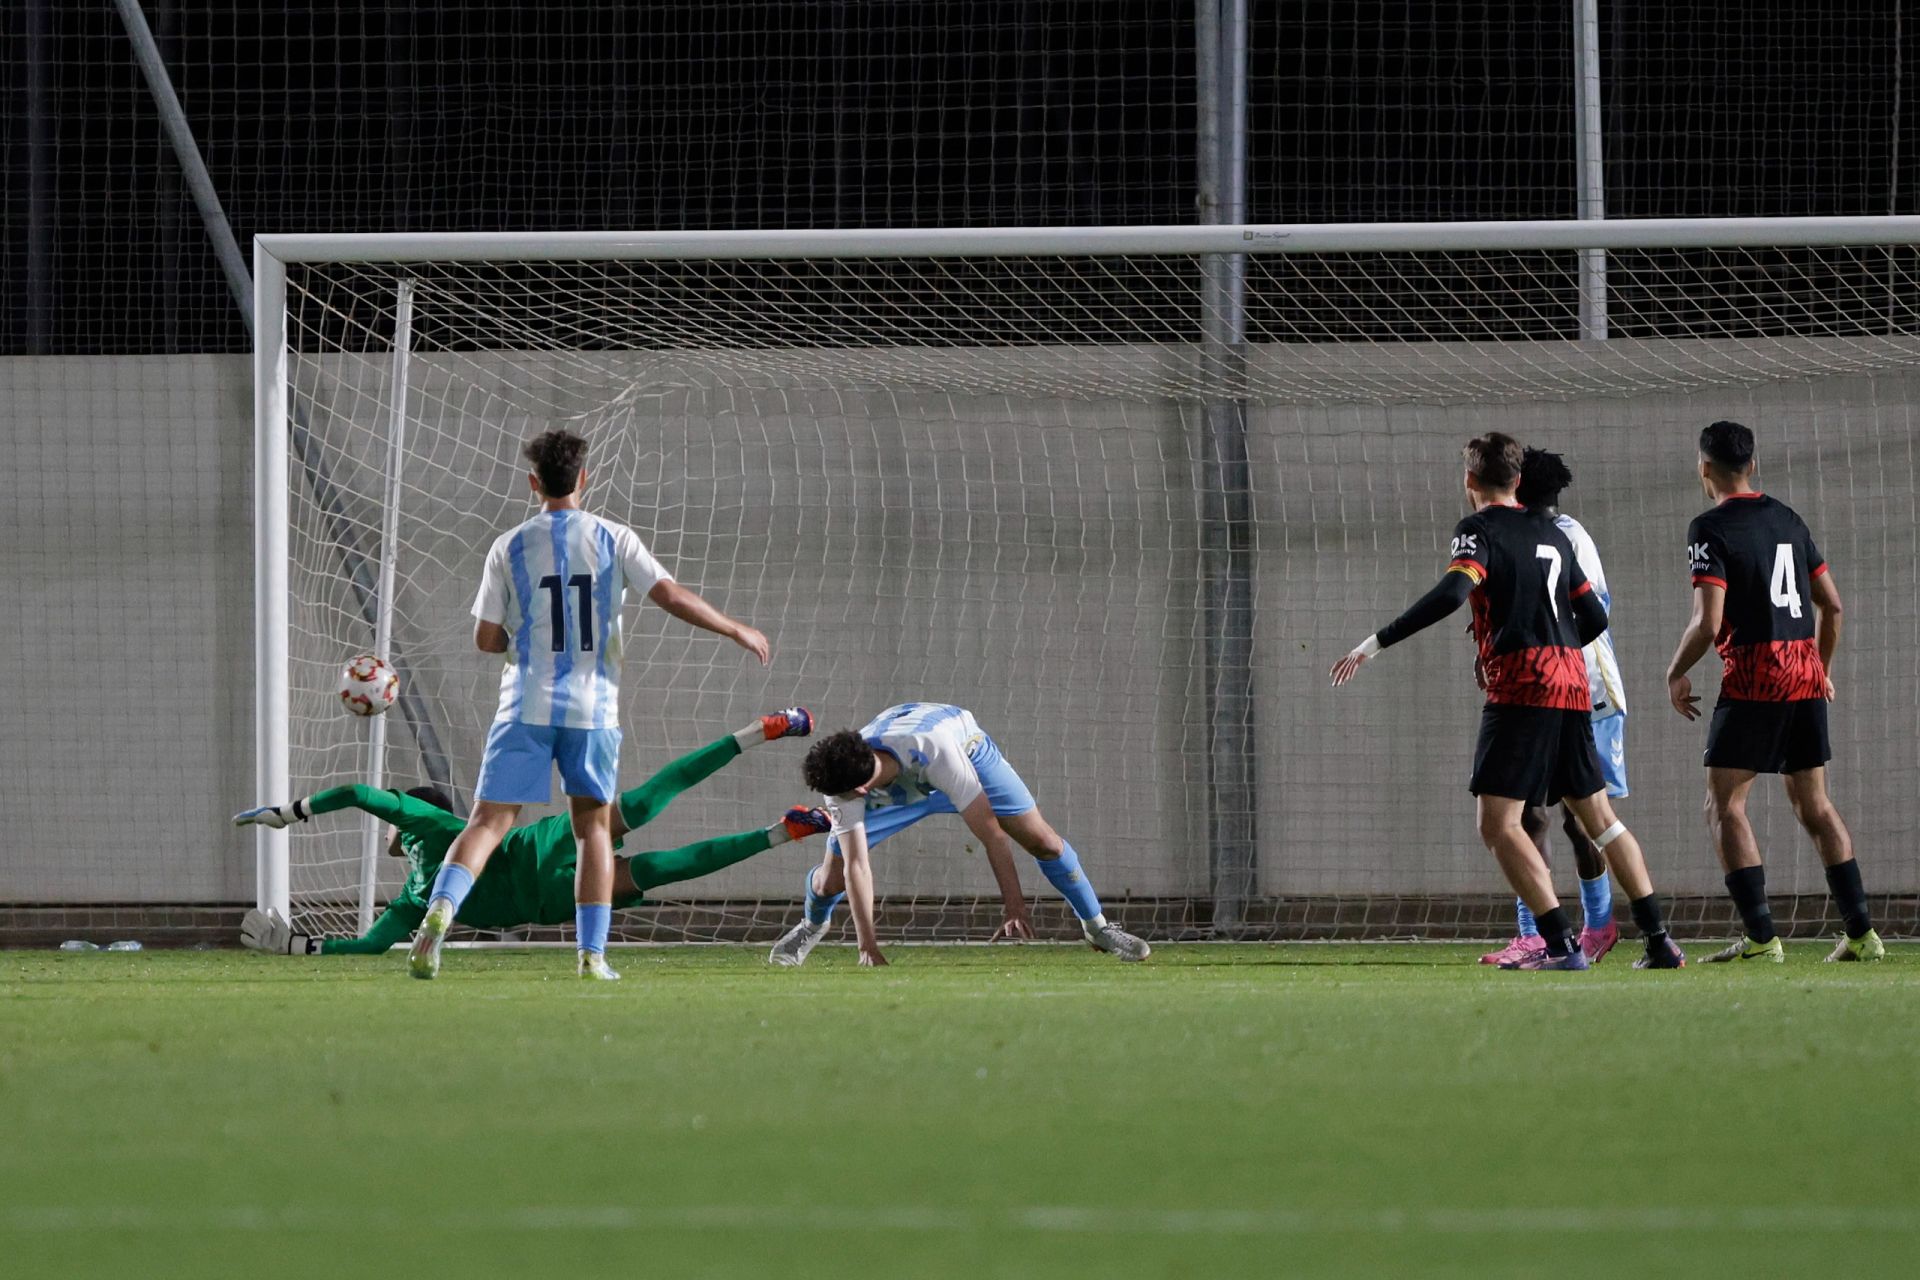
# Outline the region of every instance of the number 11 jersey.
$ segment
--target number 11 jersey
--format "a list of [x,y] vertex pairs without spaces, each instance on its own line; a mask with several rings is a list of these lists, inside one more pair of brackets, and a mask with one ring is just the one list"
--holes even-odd
[[1723,618],[1715,643],[1724,665],[1720,701],[1788,702],[1825,698],[1825,672],[1817,651],[1810,583],[1829,569],[1803,520],[1790,507],[1766,494],[1734,494],[1690,522],[1687,537],[1692,584],[1718,586],[1725,590]]
[[574,508],[543,512],[499,537],[489,551],[472,613],[476,619],[504,626],[510,638],[495,720],[562,728],[617,729],[622,609],[628,592],[644,595],[658,583],[672,579],[633,530]]

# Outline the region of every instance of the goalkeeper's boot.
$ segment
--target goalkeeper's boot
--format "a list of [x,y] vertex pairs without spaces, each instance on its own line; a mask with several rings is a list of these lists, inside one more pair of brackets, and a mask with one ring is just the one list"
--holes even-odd
[[1676,969],[1686,966],[1685,954],[1669,935],[1663,933],[1657,937],[1647,939],[1645,953],[1632,963],[1635,970],[1657,969]]
[[1513,963],[1530,958],[1537,953],[1544,954],[1546,947],[1544,940],[1537,935],[1515,936],[1505,947],[1479,957],[1479,964],[1508,967]]
[[813,719],[809,711],[801,707],[793,707],[764,715],[760,718],[766,739],[771,741],[785,737],[808,737],[813,731]]
[[445,938],[453,920],[453,910],[450,902],[444,899],[434,899],[416,932],[408,957],[409,971],[414,978],[434,979],[441,967],[441,954]]
[[1704,958],[1705,963],[1723,963],[1737,961],[1762,960],[1777,964],[1784,963],[1784,946],[1777,936],[1762,945],[1744,936],[1738,940],[1719,951]]
[[1597,964],[1618,942],[1619,930],[1616,922],[1609,920],[1602,929],[1582,928],[1578,938],[1578,945],[1590,964]]
[[822,834],[832,830],[832,817],[822,808],[797,806],[785,811],[782,821],[789,840],[801,840],[813,835]]
[[1096,926],[1082,920],[1083,937],[1094,949],[1110,954],[1125,962],[1142,962],[1151,955],[1151,948],[1144,940],[1123,930],[1108,921]]
[[598,952],[578,951],[576,971],[578,978],[607,981],[618,981],[622,976],[608,965],[604,953]]
[[804,917],[775,943],[769,954],[769,964],[782,967],[796,967],[804,963],[811,951],[825,936],[831,925],[830,919],[816,925],[810,922]]
[[1885,946],[1875,930],[1870,929],[1859,938],[1850,938],[1843,933],[1836,947],[1826,958],[1826,962],[1845,962],[1878,961],[1885,958]]

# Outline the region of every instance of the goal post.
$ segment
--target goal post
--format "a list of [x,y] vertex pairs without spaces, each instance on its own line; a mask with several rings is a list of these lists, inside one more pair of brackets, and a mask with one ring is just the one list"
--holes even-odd
[[[390,617],[415,733],[434,735],[453,775],[471,783],[494,690],[465,618],[485,541],[526,515],[515,449],[533,431],[566,424],[590,438],[591,506],[635,526],[680,577],[775,636],[775,666],[751,671],[713,640],[630,613],[622,785],[770,707],[802,702],[836,728],[916,697],[968,704],[1022,772],[1118,917],[1157,936],[1485,936],[1504,927],[1498,873],[1475,844],[1460,762],[1476,704],[1457,643],[1428,638],[1335,699],[1322,677],[1333,657],[1428,586],[1458,507],[1458,443],[1494,426],[1566,453],[1578,479],[1566,505],[1591,527],[1614,579],[1636,796],[1624,806],[1663,884],[1706,919],[1722,908],[1698,823],[1690,737],[1660,717],[1658,672],[1679,622],[1673,563],[1698,497],[1687,484],[1692,433],[1714,417],[1752,418],[1771,486],[1806,511],[1844,582],[1897,586],[1911,532],[1869,526],[1850,493],[1889,513],[1914,496],[1908,399],[1920,397],[1915,217],[946,230],[260,236],[256,241],[258,780],[264,801],[363,777],[369,726],[331,711],[331,673]],[[960,827],[929,822],[876,854],[883,930],[902,939],[980,937],[993,921],[992,880]],[[370,840],[346,825],[261,835],[259,898],[326,932],[353,928],[394,879]],[[780,850],[686,887],[619,924],[629,940],[766,940],[789,923],[805,851]],[[652,849],[758,825],[801,800],[796,751],[771,746],[730,767],[628,843]],[[1894,704],[1854,709],[1835,783],[1876,805],[1866,838],[1914,816],[1893,774],[1912,754]],[[1910,646],[1854,613],[1847,653],[1907,699],[1920,690]],[[1253,631],[1251,709],[1212,687],[1208,653],[1229,626]],[[1239,595],[1206,584],[1229,483],[1245,541]],[[1820,877],[1785,864],[1774,872],[1790,925],[1823,923]],[[1606,254],[1610,337],[1583,342],[1583,288]],[[1230,361],[1206,347],[1223,291],[1242,309]],[[1251,714],[1261,728],[1244,785],[1218,767]],[[1245,464],[1220,454],[1213,417],[1244,404]],[[1920,892],[1920,868],[1889,853],[1879,892]],[[403,279],[414,294],[405,379],[394,350]],[[372,591],[341,564],[385,545]],[[1240,291],[1207,285],[1207,266],[1243,262]],[[302,488],[309,462],[326,475],[327,503]]]

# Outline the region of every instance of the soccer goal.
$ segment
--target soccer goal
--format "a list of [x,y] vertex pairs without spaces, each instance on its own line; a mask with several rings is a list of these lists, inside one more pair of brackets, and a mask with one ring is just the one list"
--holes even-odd
[[[643,606],[628,612],[623,784],[766,710],[799,702],[835,729],[908,699],[972,708],[1079,851],[1112,916],[1149,937],[1486,936],[1505,931],[1510,900],[1476,836],[1465,780],[1479,701],[1457,626],[1396,651],[1348,690],[1328,689],[1330,662],[1433,582],[1462,503],[1458,445],[1490,428],[1563,452],[1576,476],[1563,504],[1591,530],[1606,562],[1626,686],[1630,821],[1683,928],[1721,910],[1720,878],[1699,817],[1701,731],[1668,709],[1662,672],[1689,606],[1683,533],[1704,503],[1692,470],[1699,427],[1730,416],[1756,429],[1763,482],[1807,515],[1848,601],[1832,778],[1879,893],[1918,894],[1920,673],[1915,406],[1920,400],[1920,218],[1884,218],[872,232],[265,236],[257,240],[258,797],[267,802],[347,781],[438,782],[468,801],[493,703],[499,662],[472,650],[468,611],[488,540],[529,513],[517,448],[531,433],[564,424],[591,440],[589,505],[637,528],[678,577],[773,638],[770,669]],[[981,938],[999,918],[989,868],[957,820],[931,820],[875,853],[882,930],[895,939]],[[375,831],[317,825],[259,836],[259,896],[316,930],[353,930],[396,883]],[[784,846],[615,921],[627,940],[769,940],[787,924],[817,844]],[[628,841],[640,850],[764,824],[804,794],[795,743],[747,755]],[[1824,882],[1780,797],[1756,807],[1781,920],[1806,932],[1824,927]],[[370,649],[390,658],[404,683],[396,710],[370,722],[340,714],[333,686],[345,658]],[[1029,894],[1044,925],[1067,920],[1030,866]]]

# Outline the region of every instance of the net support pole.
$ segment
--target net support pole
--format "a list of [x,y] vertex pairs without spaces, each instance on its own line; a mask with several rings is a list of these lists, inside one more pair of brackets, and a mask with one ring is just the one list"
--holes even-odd
[[[289,444],[318,506],[326,513],[364,617],[373,623],[374,578],[355,546],[355,531],[290,387],[287,342],[285,257],[256,237],[254,271],[250,274],[139,0],[114,0],[171,147],[240,314],[253,339],[255,360],[256,772],[262,801],[281,804],[289,799],[290,749],[288,722],[288,475]],[[448,759],[424,701],[411,690],[408,670],[399,653],[387,656],[401,680],[400,711],[414,733],[426,775],[456,797]],[[256,846],[258,905],[289,911],[286,834],[261,829]]]
[[[1206,793],[1212,931],[1231,937],[1242,930],[1257,883],[1255,796],[1256,767],[1254,710],[1252,486],[1246,435],[1246,400],[1234,391],[1245,386],[1245,255],[1215,253],[1202,257],[1202,356],[1209,385],[1223,389],[1203,402],[1199,443],[1205,711],[1208,739]],[[1196,64],[1200,220],[1205,223],[1240,225],[1246,218],[1246,122],[1247,0],[1196,0]]]
[[[1574,110],[1576,165],[1576,217],[1585,220],[1600,220],[1606,218],[1601,103],[1601,79],[1597,0],[1572,0],[1574,40]],[[1578,251],[1579,330],[1582,340],[1605,340],[1608,336],[1608,262],[1606,249],[1589,248]]]
[[[289,679],[289,581],[287,361],[284,265],[263,249],[256,247],[253,279],[254,385],[255,690],[256,796],[264,803],[283,803],[290,799]],[[256,827],[256,906],[291,917],[287,831]]]
[[[401,478],[405,440],[414,284],[411,279],[401,279],[396,292],[395,319],[390,382],[389,440],[383,501],[377,596],[375,603],[374,653],[384,659],[391,652],[398,550],[399,507],[402,493]],[[359,929],[363,935],[373,924],[378,863],[382,845],[382,822],[369,813],[364,821],[359,902]],[[385,786],[387,718],[384,714],[370,717],[366,772],[367,784],[377,789]]]

